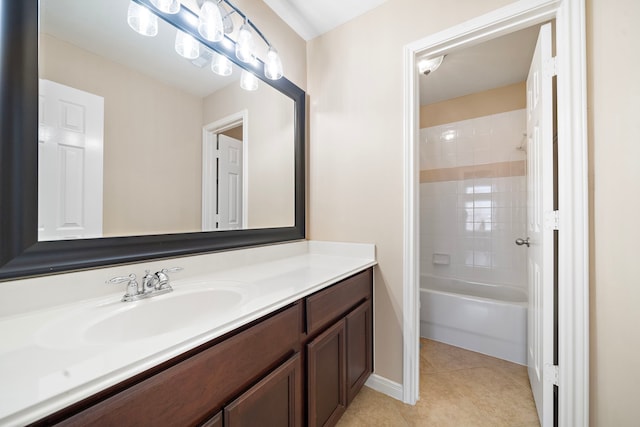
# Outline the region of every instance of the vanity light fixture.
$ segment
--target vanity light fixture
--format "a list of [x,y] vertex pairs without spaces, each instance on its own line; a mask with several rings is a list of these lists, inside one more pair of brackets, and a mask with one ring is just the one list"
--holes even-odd
[[176,52],[183,57],[189,59],[194,59],[200,57],[200,43],[194,38],[190,35],[180,30],[176,30],[175,47]]
[[180,0],[150,0],[152,5],[164,13],[171,14],[175,14],[179,12],[180,8]]
[[232,74],[232,64],[230,60],[225,56],[214,52],[211,64],[211,68],[213,72],[221,76],[228,76]]
[[130,1],[128,9],[127,21],[129,26],[138,33],[142,35],[152,37],[158,34],[158,20],[157,16],[144,6],[134,2],[135,1]]
[[439,68],[443,61],[445,54],[437,57],[428,59],[421,59],[418,63],[418,68],[420,73],[427,75],[435,71]]
[[[252,21],[239,9],[228,0],[198,0],[193,7],[183,6],[181,0],[130,0],[127,19],[130,27],[140,34],[147,36],[155,36],[158,31],[158,11],[165,14],[179,14],[182,7],[187,8],[189,16],[198,19],[196,23],[182,17],[182,23],[177,31],[174,45],[176,52],[185,58],[199,60],[198,66],[203,66],[207,62],[200,57],[201,43],[218,52],[234,52],[239,61],[249,64],[252,71],[243,71],[241,78],[241,88],[248,90],[257,90],[258,80],[255,73],[258,69],[260,61],[257,59],[254,33],[262,39],[267,47],[267,52],[263,67],[264,77],[276,81],[284,76],[282,61],[277,51]],[[232,72],[232,62],[224,55],[215,52],[210,66],[213,72],[222,76],[229,76]],[[230,36],[234,30],[233,13],[238,15],[243,21],[234,39]],[[217,47],[206,42],[222,43]],[[229,12],[224,4],[231,9]]]
[[258,80],[256,76],[252,73],[246,70],[243,70],[241,75],[240,84],[241,88],[248,91],[254,91],[258,89]]

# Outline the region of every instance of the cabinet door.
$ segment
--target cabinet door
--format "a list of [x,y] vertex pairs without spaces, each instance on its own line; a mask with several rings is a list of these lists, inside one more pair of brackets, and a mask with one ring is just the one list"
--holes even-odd
[[344,412],[346,407],[346,369],[345,334],[345,320],[342,319],[312,341],[307,346],[308,368],[308,408],[309,426],[331,426],[335,424]]
[[347,405],[350,405],[353,399],[362,387],[372,371],[372,304],[369,299],[346,316],[346,345],[347,367]]
[[201,425],[200,427],[223,427],[223,424],[222,411],[221,411]]
[[302,400],[302,373],[300,355],[298,353],[243,394],[230,404],[225,407],[224,412],[225,427],[257,426],[268,427],[301,427]]

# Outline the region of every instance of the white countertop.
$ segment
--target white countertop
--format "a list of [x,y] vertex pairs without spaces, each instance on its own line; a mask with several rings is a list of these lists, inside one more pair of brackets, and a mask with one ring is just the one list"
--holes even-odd
[[[125,290],[116,287],[109,294],[3,316],[0,311],[0,425],[17,426],[32,422],[248,323],[347,277],[376,264],[374,245],[306,241],[203,256],[173,260],[172,264],[183,265],[197,262],[198,274],[181,278],[181,273],[171,274],[174,292],[133,303],[119,302]],[[138,306],[178,295],[216,287],[231,289],[242,297],[240,303],[222,313],[207,311],[196,313],[198,320],[151,336],[116,342],[90,341],[74,330],[74,321],[81,330],[100,319],[100,310],[134,310]],[[55,276],[55,281],[67,280],[76,281],[97,277],[95,271]],[[39,286],[46,286],[47,277],[31,281],[31,289],[23,283],[24,292],[31,292]],[[227,261],[236,254],[228,269],[219,266],[216,261]],[[3,287],[12,286],[15,295],[18,280],[8,284],[0,283],[0,293]],[[218,266],[209,272],[201,265],[208,262]],[[137,266],[126,266],[131,272],[146,265],[142,263]],[[110,275],[103,275],[100,291]]]

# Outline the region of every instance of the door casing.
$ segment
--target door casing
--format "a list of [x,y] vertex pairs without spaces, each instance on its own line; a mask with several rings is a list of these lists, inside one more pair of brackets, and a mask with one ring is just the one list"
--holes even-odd
[[216,144],[216,135],[230,129],[242,124],[243,163],[242,168],[243,172],[242,185],[242,223],[246,226],[248,223],[248,160],[250,147],[248,133],[248,110],[243,110],[204,126],[202,139],[203,143],[202,154],[203,161],[202,168],[202,231],[209,231],[215,230],[215,224],[211,220],[211,211],[215,209],[215,190],[210,187],[217,172],[215,168]]
[[404,207],[403,230],[403,366],[402,401],[414,405],[419,395],[419,157],[418,126],[419,122],[417,54],[443,55],[452,49],[485,41],[537,24],[554,19],[556,23],[558,126],[558,137],[561,142],[558,147],[558,195],[561,202],[559,224],[558,255],[559,269],[558,314],[559,318],[558,339],[559,344],[558,355],[559,373],[558,420],[560,426],[581,426],[589,424],[589,288],[588,177],[587,173],[586,70],[585,0],[520,0],[499,9],[406,45],[404,49]]

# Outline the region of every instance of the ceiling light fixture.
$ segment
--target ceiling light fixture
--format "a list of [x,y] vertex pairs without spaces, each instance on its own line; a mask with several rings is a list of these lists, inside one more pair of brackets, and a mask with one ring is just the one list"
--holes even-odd
[[[158,31],[158,16],[178,27],[174,46],[177,53],[188,59],[198,59],[198,65],[203,67],[208,61],[200,57],[201,50],[205,48],[216,52],[211,61],[211,68],[214,73],[224,76],[232,74],[232,62],[223,53],[235,55],[238,61],[248,64],[248,69],[241,75],[241,86],[248,90],[256,90],[258,86],[257,74],[260,70],[260,62],[257,58],[254,33],[262,39],[267,48],[266,58],[262,64],[265,79],[278,80],[284,76],[282,61],[276,49],[250,19],[239,9],[228,0],[161,0],[130,0],[127,20],[130,27],[140,34],[147,36],[155,36]],[[234,30],[233,19],[237,15],[243,21],[234,40],[231,36]],[[174,18],[168,15],[179,16]],[[197,23],[193,20],[197,18]]]
[[424,59],[419,60],[418,65],[419,72],[425,75],[427,75],[435,71],[439,68],[443,61],[445,54],[437,57],[428,59],[424,58]]

